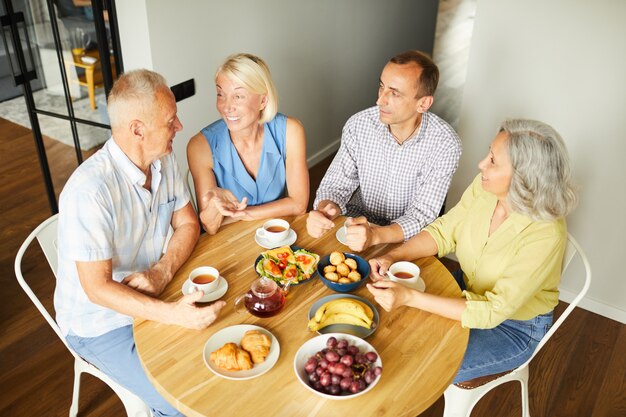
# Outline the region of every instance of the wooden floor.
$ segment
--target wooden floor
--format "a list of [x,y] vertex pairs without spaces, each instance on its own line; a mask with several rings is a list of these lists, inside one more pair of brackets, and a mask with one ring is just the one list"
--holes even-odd
[[[67,416],[71,400],[73,377],[73,359],[14,280],[13,263],[18,247],[31,230],[50,214],[32,137],[29,130],[0,119],[0,199],[1,203],[0,230],[0,322],[0,416]],[[534,417],[584,416],[607,417],[626,416],[626,326],[578,308],[531,365],[531,412]],[[106,385],[91,376],[84,376],[82,383],[79,415],[99,417],[124,416],[124,411],[120,401]],[[520,416],[519,387],[512,382],[492,392],[477,405],[472,416],[499,417]],[[54,281],[39,249],[28,251],[23,271],[36,291],[49,307],[52,303]],[[58,193],[76,164],[73,149],[52,140],[45,140]],[[329,158],[311,170],[311,188],[315,190],[329,163]],[[421,416],[442,416],[444,399],[440,399]]]

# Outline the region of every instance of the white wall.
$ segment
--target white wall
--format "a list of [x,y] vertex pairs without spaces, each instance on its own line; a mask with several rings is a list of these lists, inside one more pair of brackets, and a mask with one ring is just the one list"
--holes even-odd
[[[342,126],[350,115],[375,103],[380,72],[388,59],[397,53],[413,48],[432,52],[438,1],[390,0],[386,1],[370,0],[267,0],[262,2],[250,0],[211,1],[193,0],[174,2],[167,0],[125,0],[117,3],[125,70],[140,67],[151,68],[163,74],[171,85],[193,78],[196,82],[196,95],[179,103],[179,113],[184,129],[178,136],[175,151],[180,162],[186,166],[185,146],[189,138],[218,117],[215,107],[214,71],[227,55],[238,52],[249,52],[260,56],[268,63],[277,87],[280,99],[279,111],[303,121],[307,136],[307,153],[310,165],[320,160],[338,147]],[[147,29],[143,23],[143,15],[147,15]]]
[[[501,120],[507,117],[534,118],[550,124],[563,136],[569,149],[575,180],[580,187],[580,205],[568,219],[569,230],[584,248],[590,260],[593,273],[593,283],[582,307],[626,323],[626,281],[623,270],[623,257],[626,252],[626,162],[626,124],[624,114],[626,110],[626,49],[624,41],[626,37],[626,1],[598,0],[591,2],[584,0],[479,0],[477,11],[459,127],[459,132],[464,144],[464,154],[450,190],[449,201],[456,202],[477,171],[477,162],[484,156]],[[566,279],[561,286],[564,299],[568,299],[578,285]]]

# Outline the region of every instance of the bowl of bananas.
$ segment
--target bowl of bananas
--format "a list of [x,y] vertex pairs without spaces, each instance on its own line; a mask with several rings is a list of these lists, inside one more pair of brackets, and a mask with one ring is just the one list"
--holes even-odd
[[364,298],[350,294],[335,294],[320,298],[311,307],[308,314],[308,329],[319,334],[338,333],[347,334],[362,338],[365,338],[373,334],[377,327],[379,322],[379,315],[377,310],[373,304],[368,300]]
[[336,251],[321,258],[317,266],[317,271],[322,281],[326,286],[334,291],[342,293],[347,293],[355,291],[364,284],[370,273],[370,267],[367,261],[361,257],[355,254],[339,252]]

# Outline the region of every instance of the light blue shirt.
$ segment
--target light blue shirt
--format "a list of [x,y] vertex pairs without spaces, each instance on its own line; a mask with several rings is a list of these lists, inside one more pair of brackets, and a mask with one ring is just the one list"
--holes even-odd
[[59,200],[58,248],[59,260],[54,301],[57,321],[64,335],[70,333],[83,337],[95,337],[120,327],[132,324],[132,318],[93,303],[89,300],[80,283],[75,262],[112,260],[112,279],[119,282],[132,273],[146,270],[155,264],[161,257],[169,230],[173,213],[182,208],[189,202],[189,194],[181,178],[176,160],[172,154],[151,163],[151,192],[142,187],[146,180],[145,174],[126,156],[113,139],[109,139],[101,150],[85,161],[71,176],[64,188]]
[[204,128],[202,132],[211,148],[213,159],[213,171],[215,175],[218,187],[230,190],[240,201],[244,197],[248,197],[248,205],[258,205],[277,200],[284,196],[286,184],[286,127],[287,117],[279,112],[275,118],[264,124],[264,139],[260,162],[256,180],[252,178],[246,169],[230,138],[226,123],[221,119]]

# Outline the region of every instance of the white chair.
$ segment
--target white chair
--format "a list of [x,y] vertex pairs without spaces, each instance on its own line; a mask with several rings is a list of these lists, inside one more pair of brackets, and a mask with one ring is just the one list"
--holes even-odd
[[519,381],[521,385],[522,409],[522,417],[530,417],[528,384],[529,374],[529,363],[550,338],[587,293],[591,280],[591,271],[589,262],[581,247],[573,237],[568,234],[568,244],[565,251],[562,269],[563,274],[576,254],[578,254],[584,266],[585,272],[585,282],[579,293],[556,321],[538,345],[530,359],[516,369],[485,384],[471,389],[461,388],[453,384],[448,387],[444,393],[445,400],[444,417],[470,417],[473,408],[479,400],[493,388],[510,381]]
[[23,289],[75,359],[74,364],[74,384],[72,402],[69,413],[70,417],[76,416],[78,412],[81,373],[88,373],[98,378],[107,384],[120,398],[129,417],[151,417],[151,412],[148,406],[137,396],[111,379],[101,371],[80,357],[70,348],[55,321],[25,280],[22,273],[21,266],[23,256],[33,240],[37,239],[56,278],[58,264],[57,255],[57,227],[58,215],[54,215],[42,223],[27,237],[17,253],[15,263],[15,271],[17,279]]

